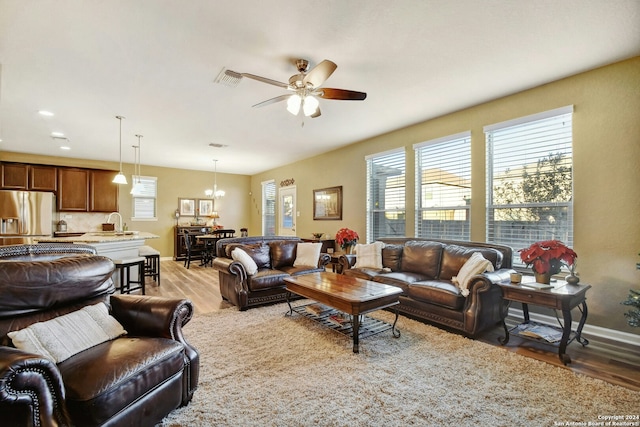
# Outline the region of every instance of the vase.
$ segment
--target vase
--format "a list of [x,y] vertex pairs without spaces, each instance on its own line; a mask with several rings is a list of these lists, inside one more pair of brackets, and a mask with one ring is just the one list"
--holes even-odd
[[570,285],[577,285],[579,282],[579,277],[575,275],[573,273],[565,277],[565,281]]
[[540,273],[534,272],[535,279],[537,283],[546,284],[550,284],[551,279],[551,275],[549,272],[545,273]]
[[354,245],[349,245],[344,248],[345,255],[346,254],[353,254],[354,252]]

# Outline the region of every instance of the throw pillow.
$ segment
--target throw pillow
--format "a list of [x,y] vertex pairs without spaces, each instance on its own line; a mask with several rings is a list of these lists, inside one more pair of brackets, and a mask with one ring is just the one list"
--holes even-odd
[[61,362],[78,353],[94,346],[110,340],[127,333],[119,322],[108,313],[107,306],[103,303],[98,303],[47,321],[35,323],[24,329],[8,333],[15,347],[28,352],[41,355],[57,363]]
[[451,278],[452,282],[457,285],[460,290],[462,295],[466,297],[469,293],[468,286],[470,279],[475,275],[480,274],[486,271],[494,271],[493,264],[488,260],[484,258],[482,254],[478,252],[474,252],[461,268],[457,275]]
[[236,248],[231,252],[232,259],[241,263],[244,267],[248,275],[251,276],[257,273],[258,268],[256,263],[250,255],[241,248]]
[[385,245],[383,242],[376,242],[369,244],[356,244],[355,251],[357,256],[354,268],[366,268],[381,269],[383,268],[382,259],[382,250]]
[[319,260],[321,250],[322,246],[322,243],[297,243],[296,258],[293,265],[294,267],[301,266],[310,266],[317,267]]

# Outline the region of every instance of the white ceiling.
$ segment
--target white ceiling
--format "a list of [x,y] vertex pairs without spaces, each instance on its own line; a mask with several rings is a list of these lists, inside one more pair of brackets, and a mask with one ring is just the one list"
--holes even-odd
[[[253,174],[457,110],[640,54],[640,0],[323,0],[237,0],[230,2],[203,0],[0,0],[0,150],[101,160],[118,161],[118,115],[123,115],[123,161],[133,163],[136,132],[142,134],[142,164],[212,171],[214,159],[218,159],[218,172]],[[284,102],[254,109],[252,105],[286,92],[280,88],[245,78],[234,88],[213,82],[223,67],[286,82],[296,71],[291,59],[308,58],[312,66],[327,58],[339,66],[323,86],[368,92],[366,101],[320,100],[322,117],[303,120],[288,113]],[[65,133],[71,151],[60,151],[60,141],[49,136],[53,130]],[[56,113],[48,119],[36,114],[43,109]],[[210,148],[209,143],[225,144],[226,148]]]

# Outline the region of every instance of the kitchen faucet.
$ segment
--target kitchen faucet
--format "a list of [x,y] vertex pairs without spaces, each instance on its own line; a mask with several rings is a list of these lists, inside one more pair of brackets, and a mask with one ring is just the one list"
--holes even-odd
[[111,219],[113,215],[116,215],[119,219],[119,228],[116,228],[117,233],[118,232],[122,232],[122,223],[123,223],[121,214],[118,213],[120,212],[113,212],[109,214],[107,219],[106,222],[109,223],[111,222]]

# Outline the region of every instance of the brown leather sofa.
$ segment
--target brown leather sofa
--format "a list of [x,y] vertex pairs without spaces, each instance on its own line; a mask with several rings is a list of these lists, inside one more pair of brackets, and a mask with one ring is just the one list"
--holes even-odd
[[[0,424],[18,426],[154,426],[173,410],[190,402],[198,383],[199,359],[198,352],[183,339],[182,328],[192,317],[193,307],[191,301],[136,295],[115,295],[112,279],[115,264],[108,258],[96,255],[93,248],[81,245],[42,245],[0,246]],[[101,302],[107,304],[110,314],[126,329],[127,334],[91,347],[57,363],[42,356],[16,349],[7,334],[38,322],[43,322]]]
[[[381,238],[385,245],[382,251],[383,269],[355,268],[356,255],[344,255],[340,257],[339,262],[344,274],[399,287],[404,291],[400,298],[399,312],[414,318],[431,322],[460,331],[466,335],[472,337],[500,322],[508,307],[502,298],[501,289],[495,284],[508,279],[512,269],[512,248],[502,245],[474,242],[409,238]],[[469,293],[467,297],[463,296],[459,288],[451,280],[474,252],[479,252],[494,265],[495,272],[487,272],[473,276],[468,285]]]
[[[317,266],[293,266],[296,256],[297,244],[303,242],[300,238],[285,236],[255,236],[251,237],[227,238],[216,241],[216,257],[213,262],[213,267],[219,271],[220,290],[222,297],[242,310],[252,307],[286,300],[286,290],[284,278],[290,276],[323,271],[332,258],[327,254],[321,254]],[[231,251],[238,246],[245,247],[258,266],[258,272],[253,275],[248,275],[244,266],[231,258]]]

